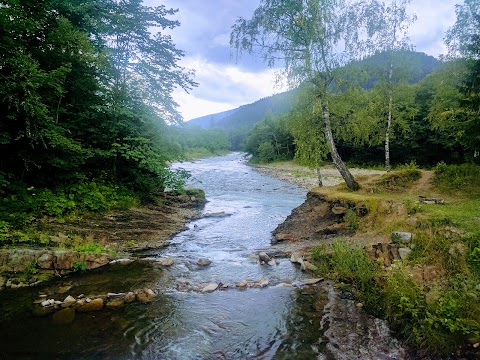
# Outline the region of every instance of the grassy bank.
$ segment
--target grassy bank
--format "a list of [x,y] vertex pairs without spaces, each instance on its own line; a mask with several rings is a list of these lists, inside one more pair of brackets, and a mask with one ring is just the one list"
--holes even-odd
[[[350,192],[342,185],[314,190],[322,193],[330,202],[339,204],[348,208],[343,218],[343,225],[350,231],[351,236],[314,249],[311,254],[321,274],[337,280],[345,291],[349,291],[372,314],[384,318],[411,344],[429,354],[443,355],[465,353],[469,356],[479,356],[480,328],[480,223],[480,167],[472,165],[450,166],[441,164],[432,172],[420,171],[411,166],[383,175],[359,178],[362,188],[359,192]],[[395,248],[402,248],[404,256],[401,260],[390,261],[383,256],[372,256],[372,244],[398,242]],[[396,230],[413,234],[411,241],[403,244],[391,234]]]
[[231,151],[227,150],[221,150],[211,151],[206,148],[189,148],[185,153],[185,158],[188,160],[195,160],[199,159],[212,157],[226,155]]

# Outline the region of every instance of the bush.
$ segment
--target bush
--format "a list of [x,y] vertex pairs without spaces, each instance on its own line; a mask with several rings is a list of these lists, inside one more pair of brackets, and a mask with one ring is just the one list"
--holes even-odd
[[440,162],[434,169],[435,176],[434,179],[434,184],[438,186],[443,191],[448,192],[452,190],[475,196],[480,196],[480,166],[473,164],[450,165]]
[[18,242],[45,243],[45,240],[34,234],[28,227],[38,219],[43,216],[55,217],[59,222],[64,217],[75,213],[102,212],[116,208],[128,208],[139,202],[136,195],[124,188],[99,182],[89,182],[76,184],[53,189],[37,189],[18,182],[10,185],[5,191],[5,195],[0,200],[0,243],[6,244]]
[[363,291],[373,284],[376,275],[377,266],[371,261],[366,251],[362,246],[350,243],[344,239],[339,239],[332,244],[332,269],[339,280],[348,282],[353,284],[358,290]]
[[351,232],[355,232],[358,228],[360,224],[360,220],[355,211],[351,209],[348,209],[344,216],[343,221],[345,225],[345,228]]

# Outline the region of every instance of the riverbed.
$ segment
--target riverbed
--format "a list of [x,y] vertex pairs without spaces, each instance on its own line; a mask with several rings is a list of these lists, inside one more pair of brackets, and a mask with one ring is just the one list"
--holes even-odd
[[[112,359],[406,359],[406,350],[392,335],[384,321],[370,317],[351,300],[340,298],[330,282],[303,287],[301,281],[313,277],[303,272],[286,258],[277,257],[274,265],[261,265],[256,256],[261,250],[273,254],[270,244],[272,231],[305,199],[307,190],[258,172],[246,165],[244,155],[239,153],[175,165],[190,170],[192,177],[189,186],[204,188],[208,202],[204,210],[204,217],[189,223],[187,229],[171,239],[169,246],[139,254],[141,258],[154,259],[173,258],[175,263],[170,267],[157,267],[150,261],[138,261],[125,265],[118,264],[80,276],[59,279],[44,286],[32,289],[7,290],[0,295],[0,355],[6,358]],[[149,287],[158,294],[154,302],[148,304],[134,303],[119,309],[77,314],[71,323],[57,324],[51,316],[35,317],[31,314],[32,304],[40,293],[61,300],[68,295],[126,292],[139,287]],[[212,283],[219,285],[219,290],[202,294],[201,289]],[[253,288],[252,284],[262,279],[269,281],[265,287]],[[212,260],[209,266],[196,265],[199,258]],[[241,289],[235,285],[246,280],[249,286]]]

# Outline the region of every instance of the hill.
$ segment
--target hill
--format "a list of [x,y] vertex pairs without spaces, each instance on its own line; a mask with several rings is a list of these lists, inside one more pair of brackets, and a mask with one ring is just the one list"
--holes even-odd
[[[294,105],[297,91],[298,90],[294,89],[265,98],[259,100],[253,103],[244,105],[238,108],[223,112],[209,115],[190,120],[187,124],[194,125],[198,125],[204,128],[219,128],[228,132],[233,150],[240,149],[245,138],[252,127],[257,123],[261,121],[268,115],[276,116],[288,113]],[[439,66],[440,61],[435,58],[424,53],[409,51],[399,51],[394,53],[394,66],[398,69],[413,69],[407,73],[402,71],[407,78],[409,78],[411,83],[417,83]],[[379,53],[347,66],[346,72],[355,73],[363,71],[369,74],[369,78],[362,82],[364,88],[371,88],[376,82],[381,72],[388,71],[389,64],[388,53]]]
[[215,127],[215,126],[219,121],[232,114],[236,112],[244,106],[247,106],[245,105],[242,106],[238,108],[229,110],[222,112],[207,115],[193,119],[187,122],[186,124],[199,126],[206,129],[206,128],[210,128]]

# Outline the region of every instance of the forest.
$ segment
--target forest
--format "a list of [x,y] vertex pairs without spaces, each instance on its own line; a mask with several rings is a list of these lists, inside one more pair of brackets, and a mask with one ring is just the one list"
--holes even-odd
[[[1,270],[8,274],[9,287],[36,286],[40,255],[7,271],[5,259],[19,262],[15,247],[28,247],[27,252],[47,248],[63,253],[63,244],[84,257],[62,269],[78,275],[87,270],[85,253],[108,259],[121,256],[104,244],[118,242],[129,251],[127,262],[136,262],[139,228],[151,236],[170,227],[168,236],[190,230],[188,241],[199,241],[194,255],[205,247],[202,230],[241,214],[256,216],[245,196],[268,187],[270,176],[253,190],[247,176],[261,176],[245,164],[243,155],[233,153],[225,168],[205,171],[212,182],[221,170],[243,171],[236,180],[227,173],[221,182],[213,182],[216,191],[230,191],[230,186],[242,185],[240,199],[227,204],[233,213],[222,211],[231,197],[220,194],[221,212],[199,213],[206,200],[204,190],[184,190],[191,173],[173,163],[235,151],[248,152],[252,164],[289,160],[319,172],[332,162],[346,184],[329,186],[310,188],[305,202],[320,200],[299,227],[316,229],[311,239],[322,240],[339,235],[332,243],[326,241],[302,254],[302,267],[311,260],[311,275],[333,280],[337,293],[346,293],[368,312],[387,321],[406,343],[429,354],[477,354],[480,346],[480,234],[479,230],[480,165],[480,0],[466,0],[456,7],[456,22],[443,36],[448,53],[438,59],[414,50],[407,33],[416,18],[405,10],[410,1],[262,0],[250,19],[238,18],[228,30],[232,59],[253,54],[282,75],[290,90],[234,109],[184,122],[173,92],[179,89],[188,93],[200,85],[195,81],[195,70],[181,66],[186,53],[176,46],[170,32],[182,25],[175,19],[178,11],[162,5],[148,6],[141,0],[0,0],[0,240]],[[399,250],[396,260],[385,266],[385,259],[368,257],[374,240]],[[263,262],[253,253],[237,261],[244,267],[278,266],[274,258]],[[182,265],[179,279],[204,267],[198,263],[183,263],[194,251],[174,259]],[[354,166],[385,170],[381,175],[353,176],[349,169]],[[223,233],[213,233],[212,249],[237,231],[230,224]],[[153,257],[149,269],[156,275],[170,273],[162,268],[174,265],[173,257],[163,266]],[[321,229],[307,222],[320,214],[336,223]],[[144,246],[161,258],[166,241]],[[100,216],[109,237],[95,238]],[[283,203],[280,184],[267,193]],[[260,215],[277,207],[255,202]],[[207,297],[208,280],[202,278],[201,296]],[[398,236],[406,233],[410,235],[407,244],[398,244]],[[47,308],[63,304],[47,303],[42,299],[34,304]],[[74,227],[89,222],[88,235]],[[51,259],[50,278],[60,276]],[[229,285],[217,282],[212,291],[227,289]],[[126,228],[124,239],[117,236],[121,222]],[[240,251],[229,249],[219,263]],[[281,261],[294,269],[289,257],[283,253]],[[270,229],[262,240],[275,242]],[[200,220],[200,225],[185,226],[192,219]],[[414,272],[422,272],[420,282],[413,279]],[[0,290],[8,286],[2,274]],[[274,212],[268,219],[282,218]],[[19,275],[23,281],[12,282]]]
[[104,0],[74,1],[69,0],[23,1],[9,0],[0,2],[0,111],[3,115],[0,124],[0,239],[7,243],[29,239],[22,232],[40,216],[60,217],[73,212],[104,211],[114,207],[130,206],[147,197],[151,192],[180,188],[188,175],[183,171],[170,171],[169,162],[184,159],[187,147],[226,148],[225,144],[216,145],[215,134],[199,129],[193,133],[180,133],[181,118],[171,92],[177,87],[187,91],[197,85],[193,79],[193,72],[177,65],[184,53],[176,47],[169,35],[163,35],[162,30],[176,28],[180,23],[168,19],[177,12],[162,5],[155,7],[144,6],[141,0],[123,1]]

